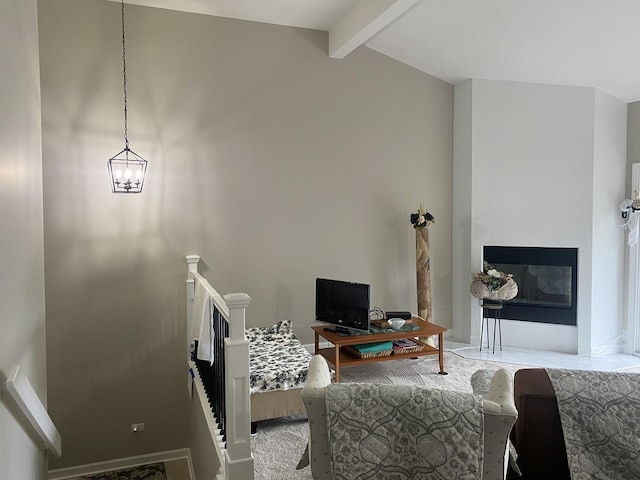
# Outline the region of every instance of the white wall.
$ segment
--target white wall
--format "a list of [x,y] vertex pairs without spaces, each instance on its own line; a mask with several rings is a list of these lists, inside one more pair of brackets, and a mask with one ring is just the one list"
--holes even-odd
[[[640,102],[636,102],[628,105],[627,114],[627,163],[626,172],[627,178],[625,199],[629,199],[633,193],[634,189],[633,168],[634,163],[640,162],[640,125]],[[634,306],[629,304],[633,297],[628,289],[633,288],[636,282],[628,281],[625,289],[624,302],[625,329],[629,335],[625,347],[625,353],[635,353],[640,345],[637,321],[634,311]],[[625,246],[625,278],[629,278],[630,263],[636,259],[629,248]],[[629,229],[625,229],[624,234],[626,243]],[[622,222],[622,218],[618,221]]]
[[454,124],[453,169],[452,230],[452,308],[453,312],[452,333],[453,338],[470,340],[471,336],[471,323],[468,316],[477,308],[477,303],[468,292],[469,275],[473,270],[471,262],[471,241],[473,237],[472,208],[472,186],[473,172],[472,137],[473,139],[472,118],[473,82],[469,81],[456,85],[454,92]]
[[[626,112],[624,104],[592,89],[507,82],[475,80],[456,87],[455,95],[469,104],[465,110],[471,117],[471,135],[455,136],[456,149],[471,158],[453,159],[464,166],[454,179],[454,183],[471,172],[471,195],[468,208],[471,212],[469,239],[472,271],[460,272],[453,284],[454,304],[468,305],[469,274],[482,268],[482,249],[484,245],[504,245],[578,248],[578,326],[574,327],[502,320],[504,344],[587,354],[592,348],[603,344],[605,332],[616,335],[618,323],[600,318],[602,311],[592,308],[615,300],[614,288],[598,289],[599,300],[592,299],[593,282],[609,282],[617,286],[622,279],[620,256],[623,244],[605,252],[599,237],[605,237],[604,243],[620,238],[620,233],[614,226],[616,210],[611,208],[624,192],[624,143]],[[470,340],[479,342],[481,313],[476,301],[472,303],[469,312],[454,316],[454,330],[464,332],[470,317]],[[605,158],[615,166],[604,176],[593,172],[604,165]],[[593,325],[598,325],[598,338],[592,338]],[[614,307],[609,315],[622,318]],[[454,214],[453,225],[461,221]],[[471,147],[460,145],[470,141]]]
[[626,193],[625,198],[630,198],[633,192],[632,181],[632,164],[635,163],[640,162],[640,102],[635,102],[628,105],[627,140],[627,163],[626,176],[627,180],[626,185]]
[[[41,124],[36,0],[3,0],[0,4],[0,96],[0,353],[0,387],[4,383],[12,368],[18,363],[43,403],[47,403],[44,290]],[[29,423],[7,392],[0,395],[0,479],[19,479],[38,480],[46,478],[47,464],[42,444]]]
[[625,232],[618,226],[621,221],[619,213],[620,202],[625,198],[626,170],[627,105],[596,89],[595,96],[595,111],[593,211],[593,254],[592,303],[591,307],[592,317],[591,339],[592,353],[604,353],[614,341],[618,345],[622,343],[620,336],[624,328],[624,276]]

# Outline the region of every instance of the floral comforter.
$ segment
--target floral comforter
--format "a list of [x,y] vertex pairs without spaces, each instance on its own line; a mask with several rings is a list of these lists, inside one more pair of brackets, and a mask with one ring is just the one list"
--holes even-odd
[[638,433],[640,422],[640,394],[638,388],[640,375],[632,373],[585,371],[546,368],[556,394],[572,480],[600,479],[615,480],[626,480],[640,477],[640,459]]
[[309,363],[312,356],[300,342],[293,332],[291,321],[286,320],[269,327],[248,328],[245,332],[249,345],[250,394],[262,392],[302,387],[306,381]]

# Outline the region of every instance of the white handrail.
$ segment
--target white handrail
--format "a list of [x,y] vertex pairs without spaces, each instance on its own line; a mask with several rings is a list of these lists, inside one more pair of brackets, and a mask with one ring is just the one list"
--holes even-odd
[[56,457],[60,458],[62,454],[61,441],[61,437],[43,405],[28,379],[20,370],[20,365],[16,365],[9,376],[5,383],[5,388],[13,398],[25,416],[29,421],[43,441],[45,448],[50,450],[54,453]]

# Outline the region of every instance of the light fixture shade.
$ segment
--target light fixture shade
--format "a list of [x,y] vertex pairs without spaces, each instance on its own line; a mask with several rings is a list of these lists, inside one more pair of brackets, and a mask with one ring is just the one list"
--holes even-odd
[[121,0],[122,51],[123,73],[124,126],[124,144],[125,148],[120,152],[108,160],[108,166],[111,184],[113,193],[141,193],[143,187],[147,165],[147,161],[138,155],[129,148],[127,117],[127,88],[126,65],[125,28],[125,13],[124,0]]
[[108,167],[113,193],[141,193],[145,177],[147,165],[147,161],[127,147],[126,148],[108,160]]

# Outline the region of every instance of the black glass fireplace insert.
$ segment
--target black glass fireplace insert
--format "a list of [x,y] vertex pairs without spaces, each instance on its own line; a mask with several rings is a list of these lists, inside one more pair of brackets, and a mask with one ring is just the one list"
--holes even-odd
[[501,314],[504,319],[577,326],[577,248],[571,248],[495,246],[484,246],[484,260],[500,271],[511,273],[518,286],[518,294],[513,300],[505,301]]

